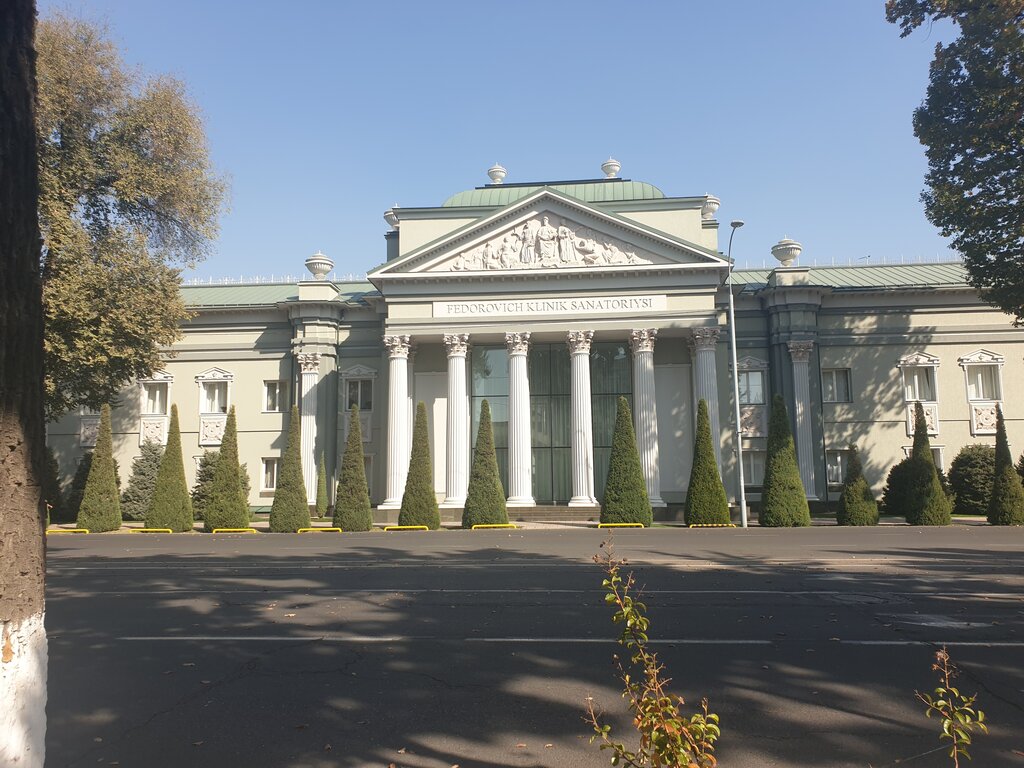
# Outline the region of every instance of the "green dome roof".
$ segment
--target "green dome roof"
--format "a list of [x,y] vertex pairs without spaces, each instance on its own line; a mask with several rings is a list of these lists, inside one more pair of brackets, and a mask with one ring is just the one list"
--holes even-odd
[[615,178],[578,181],[552,182],[532,184],[493,184],[457,193],[444,202],[443,207],[500,207],[524,198],[545,187],[549,188],[587,203],[613,202],[618,201],[660,199],[665,197],[664,193],[656,187],[648,183]]

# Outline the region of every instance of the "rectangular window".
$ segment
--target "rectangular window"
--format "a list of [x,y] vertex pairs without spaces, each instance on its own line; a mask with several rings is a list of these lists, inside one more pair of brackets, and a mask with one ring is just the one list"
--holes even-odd
[[739,396],[741,404],[764,404],[765,400],[764,395],[764,371],[740,371],[738,376],[739,386]]
[[373,407],[373,379],[349,379],[347,382],[347,398],[345,407],[346,411],[350,410],[353,405],[357,406],[361,412],[371,411]]
[[973,401],[986,401],[1001,400],[1001,393],[999,383],[999,365],[977,364],[966,366],[966,371],[968,391],[968,400]]
[[844,450],[835,451],[826,451],[826,471],[828,484],[833,485],[842,485],[845,480],[848,464],[849,456],[849,452]]
[[903,374],[905,397],[905,402],[935,402],[935,382],[934,378],[935,368],[931,366],[909,366],[902,369]]
[[[943,460],[943,446],[936,447],[932,446],[931,449],[934,464],[940,471],[944,471]],[[912,454],[912,446],[904,446],[903,449],[905,457],[910,457]]]
[[744,481],[744,486],[761,486],[763,483],[765,467],[766,451],[756,450],[744,450],[743,455]]
[[143,383],[142,413],[145,415],[166,415],[168,412],[168,383],[164,382]]
[[282,381],[264,381],[264,412],[283,412],[287,404],[286,399],[286,382]]
[[837,369],[823,369],[822,375],[823,402],[838,403],[846,403],[851,402],[850,369],[839,368]]
[[227,397],[228,393],[228,382],[224,381],[205,381],[201,383],[202,387],[202,392],[201,405],[203,414],[213,414],[226,413],[228,409]]
[[272,491],[276,489],[279,458],[262,458],[261,491]]

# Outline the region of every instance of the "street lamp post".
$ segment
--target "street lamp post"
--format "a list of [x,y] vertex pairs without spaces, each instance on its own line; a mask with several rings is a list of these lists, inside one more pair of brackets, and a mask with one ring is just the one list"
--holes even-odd
[[739,379],[734,301],[732,285],[733,261],[731,255],[732,241],[737,229],[744,225],[743,220],[734,220],[730,222],[731,229],[728,246],[727,257],[729,270],[728,275],[727,287],[729,299],[729,320],[734,408],[734,422],[738,477],[738,495],[742,527],[748,527],[748,521],[744,482],[742,436],[739,394]]

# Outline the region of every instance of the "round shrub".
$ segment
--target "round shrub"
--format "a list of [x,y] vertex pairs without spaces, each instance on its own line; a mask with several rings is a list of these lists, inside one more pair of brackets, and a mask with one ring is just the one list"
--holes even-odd
[[995,471],[995,449],[991,445],[973,444],[962,447],[950,465],[949,482],[955,495],[954,512],[960,515],[983,515],[987,514],[989,500],[991,496]]

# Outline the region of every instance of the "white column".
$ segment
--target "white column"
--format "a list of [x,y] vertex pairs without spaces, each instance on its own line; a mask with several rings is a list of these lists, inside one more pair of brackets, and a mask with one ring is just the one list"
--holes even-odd
[[465,503],[469,477],[471,452],[469,431],[470,411],[467,390],[466,366],[469,338],[468,334],[445,334],[444,341],[447,352],[447,385],[446,496],[442,507],[463,507]]
[[814,345],[814,341],[790,341],[788,345],[793,367],[794,401],[796,432],[795,439],[798,463],[801,480],[808,498],[816,498],[810,410],[810,378],[809,361]]
[[571,383],[571,425],[572,495],[568,506],[593,506],[597,504],[595,496],[593,446],[593,425],[591,399],[590,354],[594,331],[569,331],[567,341],[570,353]]
[[721,476],[721,433],[717,385],[716,347],[720,332],[719,328],[699,327],[693,329],[693,338],[695,354],[695,378],[697,399],[703,399],[707,402],[714,451],[717,465]]
[[657,329],[640,329],[631,331],[630,340],[633,358],[634,417],[637,446],[651,506],[662,507],[667,505],[660,495],[660,475],[658,445],[658,433],[653,353]]
[[527,361],[530,332],[520,333],[506,333],[506,344],[508,349],[510,385],[509,402],[509,495],[507,502],[509,506],[522,507],[535,505],[532,488],[531,421],[529,383]]
[[304,482],[308,504],[315,504],[318,466],[315,456],[315,449],[317,433],[317,388],[321,355],[317,353],[302,353],[297,356],[301,373],[301,456]]
[[400,508],[408,470],[409,455],[411,447],[408,414],[408,360],[410,348],[410,337],[405,335],[383,337],[389,354],[389,376],[386,497],[380,507],[386,509]]

